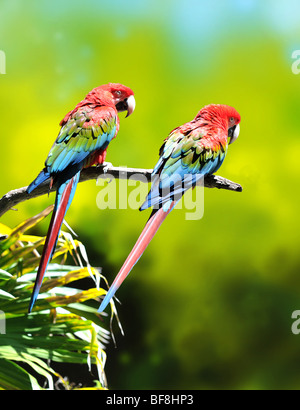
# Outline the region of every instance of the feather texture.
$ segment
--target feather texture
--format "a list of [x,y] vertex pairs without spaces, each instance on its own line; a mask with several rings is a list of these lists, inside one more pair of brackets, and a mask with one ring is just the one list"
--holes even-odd
[[47,235],[41,258],[34,287],[29,306],[29,313],[31,311],[39,293],[40,288],[49,262],[52,257],[57,243],[60,230],[66,213],[73,199],[77,184],[80,176],[80,172],[78,172],[72,179],[59,187],[56,196],[55,204],[51,219],[50,224]]
[[[45,162],[45,167],[34,181],[28,187],[27,192],[31,193],[36,187],[49,178],[57,187],[57,191],[54,209],[45,243],[29,308],[30,313],[36,300],[49,262],[55,250],[60,230],[66,213],[73,199],[81,170],[86,167],[96,164],[102,164],[105,158],[107,148],[112,139],[117,135],[119,129],[118,106],[122,112],[128,105],[128,111],[132,112],[135,107],[132,90],[120,84],[111,83],[93,89],[73,110],[68,113],[60,123],[61,129],[51,149]],[[129,108],[129,97],[132,104]]]
[[160,157],[153,171],[151,188],[140,210],[144,210],[151,207],[153,208],[152,214],[140,236],[100,306],[99,311],[104,310],[113,295],[139,259],[161,224],[187,190],[194,187],[203,176],[216,172],[224,161],[228,147],[228,141],[233,134],[240,121],[240,116],[234,108],[224,105],[209,105],[200,110],[195,119],[173,130],[160,149],[159,153]]
[[101,312],[104,310],[119,287],[128,275],[134,266],[138,261],[161,225],[167,216],[173,208],[175,204],[171,202],[167,210],[160,209],[152,214],[134,247],[127,258],[102,302],[100,306],[98,311]]

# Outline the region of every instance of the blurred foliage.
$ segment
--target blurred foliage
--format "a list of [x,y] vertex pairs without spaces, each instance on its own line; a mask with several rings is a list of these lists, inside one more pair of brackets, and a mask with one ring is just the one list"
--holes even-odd
[[[0,49],[5,50],[7,61],[6,75],[1,75],[1,193],[26,185],[37,175],[59,130],[58,122],[91,88],[109,81],[121,82],[135,90],[137,105],[135,113],[127,120],[122,114],[119,136],[109,146],[107,160],[114,164],[150,168],[156,163],[161,142],[174,127],[190,120],[204,104],[223,103],[235,106],[242,116],[240,139],[233,144],[219,173],[242,184],[245,190],[240,194],[216,190],[205,190],[205,215],[201,221],[186,221],[184,209],[171,214],[117,295],[123,303],[119,310],[126,337],[117,334],[117,350],[111,345],[106,371],[112,388],[298,388],[300,381],[300,341],[290,330],[292,312],[300,307],[299,274],[299,143],[300,77],[292,73],[292,51],[300,48],[300,7],[297,1],[259,0],[200,1],[192,0],[110,0],[64,1],[2,0],[0,6]],[[103,266],[105,275],[111,282],[131,249],[148,216],[131,209],[99,210],[96,206],[96,198],[100,188],[91,182],[79,185],[74,201],[67,215],[67,220],[87,247],[92,266]],[[54,202],[53,195],[24,203],[3,217],[3,223],[12,226]],[[46,231],[47,225],[42,223],[35,233],[40,235]]]
[[103,295],[104,291],[97,286],[81,292],[69,284],[91,276],[97,283],[102,275],[88,264],[86,268],[82,266],[80,253],[88,263],[85,248],[68,233],[62,232],[53,258],[61,257],[64,261],[69,253],[81,267],[53,264],[49,265],[46,278],[41,288],[41,296],[37,301],[32,314],[27,314],[29,302],[40,258],[39,251],[44,244],[45,238],[27,235],[26,231],[33,227],[49,214],[52,209],[51,205],[45,211],[21,224],[12,230],[0,223],[0,231],[2,238],[0,242],[0,389],[11,390],[52,389],[57,388],[70,389],[87,387],[83,378],[80,386],[76,386],[66,375],[61,376],[55,369],[55,363],[67,363],[85,365],[97,377],[96,388],[106,388],[106,378],[104,370],[106,355],[103,349],[109,338],[109,332],[104,328],[100,316],[97,312],[99,301],[91,300]]

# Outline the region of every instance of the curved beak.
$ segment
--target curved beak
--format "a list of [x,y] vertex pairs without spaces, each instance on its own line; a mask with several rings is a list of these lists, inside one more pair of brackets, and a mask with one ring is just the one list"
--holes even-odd
[[229,145],[233,143],[238,138],[240,130],[240,125],[238,124],[233,127],[231,127],[228,131],[228,136],[230,140],[229,141]]
[[126,118],[132,114],[135,109],[136,104],[135,99],[133,95],[132,95],[127,98],[127,113]]

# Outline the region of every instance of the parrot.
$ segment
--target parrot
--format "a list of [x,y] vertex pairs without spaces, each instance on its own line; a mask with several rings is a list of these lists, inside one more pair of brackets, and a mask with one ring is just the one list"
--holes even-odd
[[174,129],[165,140],[159,151],[159,159],[152,173],[151,188],[144,202],[140,208],[141,211],[152,207],[152,212],[142,232],[101,303],[98,312],[102,312],[106,307],[115,293],[142,255],[163,222],[187,190],[195,187],[200,179],[217,171],[224,161],[229,145],[239,137],[241,116],[232,106],[220,104],[211,104],[202,108],[193,120]]
[[105,162],[107,148],[111,140],[116,137],[120,126],[118,112],[127,111],[126,118],[135,110],[135,100],[133,91],[124,85],[116,83],[108,83],[92,89],[82,101],[78,103],[74,109],[67,114],[60,123],[61,129],[51,149],[45,162],[45,166],[36,178],[27,188],[28,195],[42,183],[49,179],[51,188],[55,184],[57,189],[54,207],[41,258],[29,306],[29,313],[31,312],[37,298],[49,262],[53,256],[65,215],[73,199],[82,169],[95,165],[101,165]]

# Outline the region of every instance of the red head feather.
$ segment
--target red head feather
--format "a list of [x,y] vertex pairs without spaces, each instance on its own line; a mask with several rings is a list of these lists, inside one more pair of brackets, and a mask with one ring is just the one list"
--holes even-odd
[[62,126],[68,121],[69,117],[81,107],[91,104],[97,106],[106,106],[115,108],[119,112],[128,110],[127,117],[134,111],[135,107],[135,102],[134,95],[133,91],[129,88],[121,84],[117,83],[108,83],[95,88],[90,91],[82,101],[78,103],[76,107],[66,115],[60,124]]
[[226,129],[226,130],[234,126],[239,124],[241,120],[240,114],[236,110],[236,109],[230,106],[219,104],[211,104],[204,107],[200,110],[194,120],[202,119],[212,123],[216,123]]

